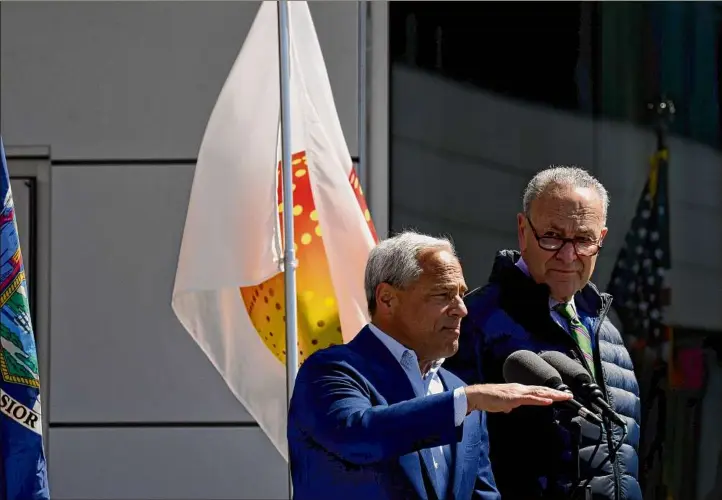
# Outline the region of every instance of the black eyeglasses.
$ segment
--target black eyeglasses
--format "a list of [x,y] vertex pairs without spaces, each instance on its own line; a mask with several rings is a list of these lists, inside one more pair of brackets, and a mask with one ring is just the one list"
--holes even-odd
[[563,238],[548,236],[539,236],[528,216],[527,221],[540,248],[544,250],[557,252],[563,248],[566,243],[572,244],[578,256],[593,256],[597,254],[602,247],[602,240],[596,240],[567,238]]

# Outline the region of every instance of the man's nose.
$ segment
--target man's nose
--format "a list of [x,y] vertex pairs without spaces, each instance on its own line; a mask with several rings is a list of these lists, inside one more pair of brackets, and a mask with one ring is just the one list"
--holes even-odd
[[578,258],[573,242],[567,241],[557,253],[556,258],[560,260],[565,263],[570,263],[576,260]]
[[463,318],[468,314],[468,310],[466,306],[462,297],[457,295],[456,302],[453,307],[451,307],[449,311],[451,315]]

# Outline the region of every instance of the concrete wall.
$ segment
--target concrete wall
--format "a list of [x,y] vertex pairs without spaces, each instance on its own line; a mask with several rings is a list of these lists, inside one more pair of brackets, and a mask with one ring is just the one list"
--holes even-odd
[[[40,181],[47,205],[38,215],[47,235],[39,235],[39,245],[48,252],[45,278],[38,283],[48,295],[38,299],[37,309],[43,312],[37,327],[43,368],[44,420],[50,424],[46,437],[53,499],[275,499],[287,497],[286,465],[172,314],[170,300],[177,257],[197,152],[210,111],[255,15],[259,2],[3,2],[1,16],[0,70],[1,80],[0,124],[6,148],[19,152],[18,145],[50,148],[49,174]],[[311,7],[350,153],[357,156],[357,4],[352,2],[312,2]],[[9,168],[17,170],[19,162],[11,159]]]
[[[575,163],[590,169],[610,191],[609,233],[593,279],[602,287],[606,287],[614,262],[630,223],[648,171],[648,157],[656,149],[653,132],[629,124],[603,121],[593,122],[589,118],[506,99],[399,65],[392,67],[392,101],[391,230],[413,227],[429,232],[451,234],[461,254],[467,280],[472,288],[486,281],[496,249],[517,247],[515,216],[521,205],[521,190],[535,171],[550,164]],[[671,158],[670,181],[673,270],[670,274],[673,297],[670,321],[681,326],[722,330],[722,228],[722,153],[693,142],[672,138],[669,145]]]

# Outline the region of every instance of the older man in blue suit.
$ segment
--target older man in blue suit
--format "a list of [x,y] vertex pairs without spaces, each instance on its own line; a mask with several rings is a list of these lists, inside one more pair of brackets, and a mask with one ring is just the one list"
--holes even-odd
[[466,386],[460,379],[440,367],[445,359],[457,351],[461,320],[467,313],[462,297],[467,289],[460,264],[450,241],[410,232],[385,240],[372,250],[366,268],[365,285],[371,321],[350,343],[318,351],[304,362],[297,377],[288,419],[288,436],[294,496],[297,500],[349,500],[410,499],[499,500],[488,456],[488,445],[484,411],[507,412],[521,405],[547,405],[569,399],[571,395],[546,388],[508,384]]

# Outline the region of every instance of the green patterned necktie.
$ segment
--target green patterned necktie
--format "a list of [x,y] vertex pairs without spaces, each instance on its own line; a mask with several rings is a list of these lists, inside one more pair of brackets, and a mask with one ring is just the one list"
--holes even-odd
[[595,374],[592,345],[590,335],[586,327],[582,324],[571,303],[559,303],[554,309],[569,323],[572,336],[576,341],[584,356],[591,371],[592,376],[595,378]]

